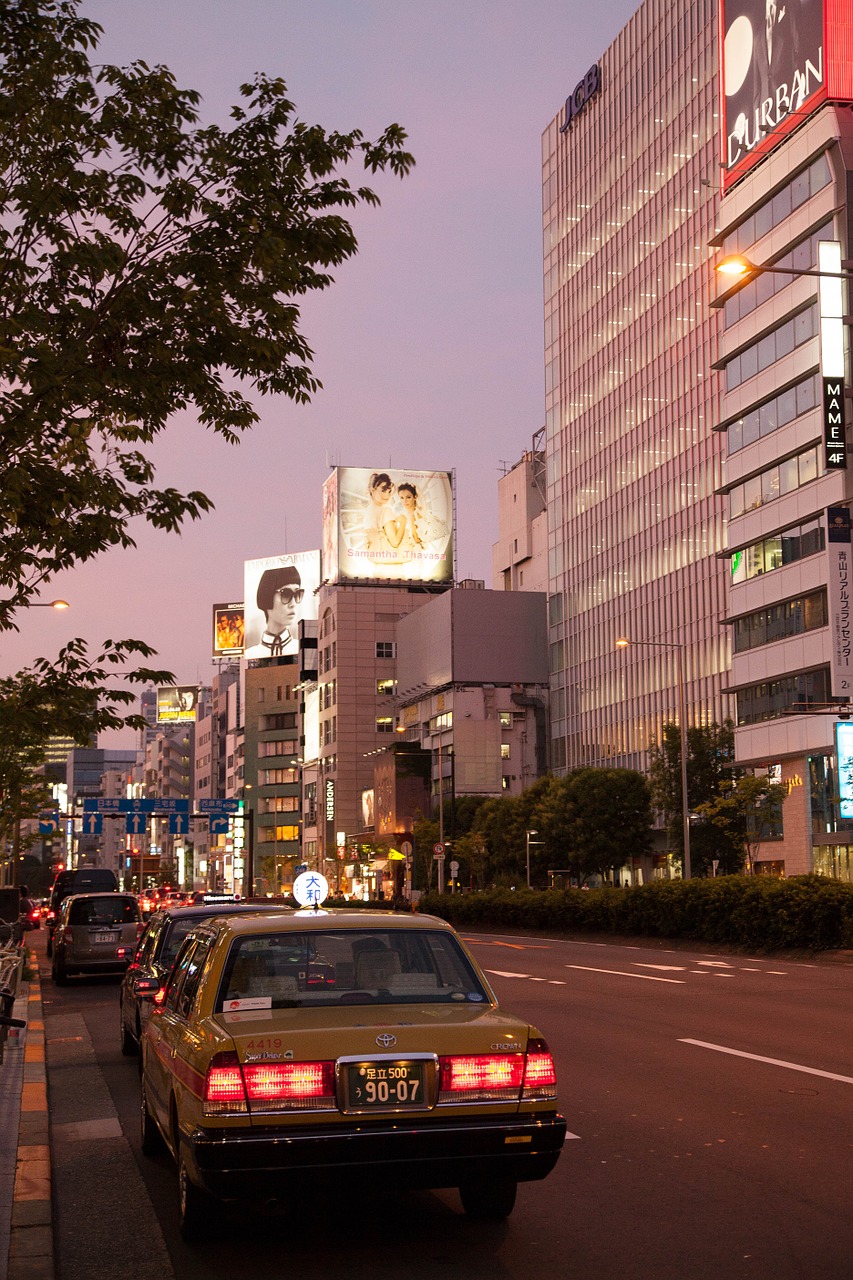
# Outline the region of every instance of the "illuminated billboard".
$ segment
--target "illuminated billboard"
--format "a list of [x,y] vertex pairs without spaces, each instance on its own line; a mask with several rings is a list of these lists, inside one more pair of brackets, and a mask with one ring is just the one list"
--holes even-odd
[[157,723],[195,722],[199,691],[197,686],[169,686],[157,688]]
[[453,583],[453,493],[451,472],[337,467],[324,485],[324,573],[327,581],[380,581]]
[[827,99],[850,100],[853,87],[851,68],[851,27],[848,0],[724,0],[720,8],[721,38],[721,78],[724,89],[722,115],[722,163],[725,190],[741,177]]
[[244,656],[248,659],[290,656],[298,653],[298,625],[301,620],[317,620],[318,604],[317,592],[320,580],[320,550],[313,550],[246,561],[244,568],[244,621],[245,625]]
[[244,608],[242,603],[224,603],[213,606],[213,658],[234,657],[242,654],[244,646]]

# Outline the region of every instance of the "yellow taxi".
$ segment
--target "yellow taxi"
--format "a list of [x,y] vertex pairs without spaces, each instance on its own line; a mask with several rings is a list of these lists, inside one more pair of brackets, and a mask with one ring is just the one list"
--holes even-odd
[[167,985],[147,1022],[142,1039],[141,1133],[143,1152],[152,1155],[164,1140],[177,1162],[181,1230],[188,1238],[203,1232],[215,1199],[241,1200],[265,1207],[287,1199],[293,1188],[353,1187],[374,1174],[400,1188],[458,1187],[464,1210],[474,1218],[504,1218],[514,1206],[517,1182],[542,1179],[553,1169],[563,1148],[566,1125],[558,1110],[553,1057],[537,1028],[501,1010],[488,981],[451,926],[427,915],[316,909],[213,918],[193,929],[178,954]]

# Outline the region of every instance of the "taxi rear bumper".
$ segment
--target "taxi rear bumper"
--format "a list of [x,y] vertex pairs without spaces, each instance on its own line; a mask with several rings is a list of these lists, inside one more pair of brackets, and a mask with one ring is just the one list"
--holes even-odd
[[295,1172],[310,1180],[311,1185],[329,1184],[374,1172],[390,1185],[412,1189],[431,1189],[490,1179],[532,1181],[545,1178],[555,1166],[563,1148],[567,1124],[561,1114],[546,1115],[398,1121],[379,1124],[350,1123],[309,1130],[274,1128],[235,1132],[196,1131],[184,1138],[185,1154],[192,1179],[220,1199],[259,1198],[265,1200],[293,1191]]

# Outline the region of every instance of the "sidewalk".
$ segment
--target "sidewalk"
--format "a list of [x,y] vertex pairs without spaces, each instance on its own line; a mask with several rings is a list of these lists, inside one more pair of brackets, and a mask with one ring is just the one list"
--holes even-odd
[[27,1020],[26,1029],[10,1030],[0,1070],[0,1280],[53,1280],[54,1272],[50,1161],[42,999],[37,956],[29,948],[29,979],[21,982],[12,1016]]

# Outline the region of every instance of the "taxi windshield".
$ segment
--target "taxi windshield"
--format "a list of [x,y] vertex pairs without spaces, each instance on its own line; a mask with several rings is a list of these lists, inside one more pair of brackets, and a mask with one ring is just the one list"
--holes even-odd
[[215,1011],[219,1012],[242,1009],[304,1007],[335,1004],[487,1002],[491,999],[454,936],[439,930],[349,930],[270,933],[235,939],[226,962]]

